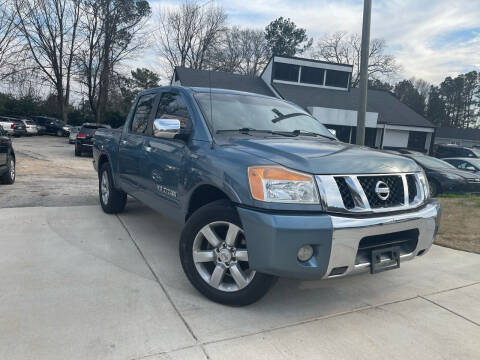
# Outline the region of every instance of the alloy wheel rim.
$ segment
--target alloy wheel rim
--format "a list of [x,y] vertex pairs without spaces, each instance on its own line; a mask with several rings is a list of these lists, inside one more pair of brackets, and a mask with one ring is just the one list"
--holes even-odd
[[15,162],[12,158],[10,161],[10,176],[13,181],[15,178]]
[[255,275],[255,271],[250,269],[248,265],[248,255],[244,233],[242,229],[236,225],[232,223],[224,221],[220,221],[210,223],[203,227],[196,236],[193,243],[193,258],[196,269],[204,281],[215,289],[227,292],[233,292],[241,290],[250,284]]
[[108,175],[106,171],[104,171],[102,175],[101,186],[101,191],[102,199],[104,204],[107,204],[109,199],[109,182]]

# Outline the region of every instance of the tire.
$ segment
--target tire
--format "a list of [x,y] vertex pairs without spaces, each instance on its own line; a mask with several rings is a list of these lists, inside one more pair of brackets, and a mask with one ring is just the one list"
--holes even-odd
[[[180,256],[183,269],[189,280],[197,290],[212,301],[227,305],[238,306],[248,305],[257,301],[265,295],[274,284],[277,278],[273,276],[256,272],[248,267],[248,254],[244,235],[239,217],[234,207],[228,201],[220,200],[206,205],[194,212],[186,224],[182,232],[180,242]],[[230,228],[235,236],[229,237]],[[207,234],[210,240],[203,234]],[[212,245],[217,242],[216,246]]]
[[63,131],[61,130],[57,130],[56,135],[58,137],[63,137]]
[[79,150],[78,146],[75,146],[75,156],[78,157],[82,155],[82,153],[80,149]]
[[10,155],[7,159],[7,172],[3,175],[0,178],[0,182],[4,184],[10,185],[14,183],[16,178],[16,162],[14,157]]
[[438,184],[435,180],[431,180],[427,183],[429,183],[430,193],[431,197],[435,197],[439,194],[440,190],[440,188]]
[[126,205],[127,201],[127,194],[120,190],[114,188],[113,184],[113,180],[109,164],[105,162],[102,166],[99,173],[99,195],[100,203],[104,212],[110,214],[116,214],[121,213],[124,209]]

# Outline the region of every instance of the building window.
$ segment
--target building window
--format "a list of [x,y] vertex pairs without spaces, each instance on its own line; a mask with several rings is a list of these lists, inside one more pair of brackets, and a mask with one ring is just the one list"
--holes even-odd
[[350,73],[348,72],[332,70],[327,70],[325,85],[328,86],[335,87],[348,88],[348,84],[349,78]]
[[303,83],[319,85],[323,85],[324,83],[324,75],[325,71],[324,69],[312,67],[302,66],[301,75],[301,80],[299,80]]
[[428,134],[424,132],[410,131],[409,133],[408,144],[408,148],[413,150],[424,151],[425,151],[426,135]]
[[297,65],[283,63],[275,62],[274,67],[274,79],[279,80],[295,82],[299,82],[298,81],[299,66]]

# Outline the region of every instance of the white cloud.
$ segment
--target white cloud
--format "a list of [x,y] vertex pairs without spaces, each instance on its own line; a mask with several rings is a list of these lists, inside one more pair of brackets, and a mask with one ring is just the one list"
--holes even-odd
[[[413,76],[422,78],[433,83],[438,83],[448,76],[472,70],[480,70],[480,0],[373,0],[371,36],[385,38],[389,47],[388,51],[394,55],[403,69],[401,76],[408,78]],[[280,16],[289,17],[299,26],[307,29],[309,35],[317,38],[326,33],[338,31],[361,32],[363,0],[303,0],[299,1],[275,0],[230,0],[217,2],[223,5],[229,15],[230,23],[250,27],[263,28],[272,20]],[[159,5],[170,7],[179,2],[168,0],[154,3],[154,8],[158,9]],[[452,33],[459,35],[452,37]],[[472,32],[477,28],[477,33]]]

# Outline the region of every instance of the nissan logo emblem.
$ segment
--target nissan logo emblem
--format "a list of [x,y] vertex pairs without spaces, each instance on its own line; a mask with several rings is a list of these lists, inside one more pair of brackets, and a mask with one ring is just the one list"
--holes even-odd
[[384,201],[388,199],[390,195],[390,189],[388,185],[384,182],[382,181],[378,181],[376,184],[375,188],[375,192],[378,198]]

